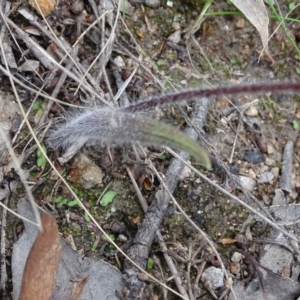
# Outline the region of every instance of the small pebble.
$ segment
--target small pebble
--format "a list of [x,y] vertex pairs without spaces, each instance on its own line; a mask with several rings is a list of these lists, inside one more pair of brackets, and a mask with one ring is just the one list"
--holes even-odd
[[241,265],[237,262],[233,263],[231,263],[230,266],[230,273],[234,275],[236,275],[240,273],[241,269]]
[[173,1],[168,0],[166,4],[168,7],[173,7]]
[[271,202],[271,197],[270,199],[269,195],[264,194],[263,196],[262,194],[262,198],[265,205],[270,206],[272,201]]
[[258,115],[258,111],[256,107],[254,106],[249,107],[245,112],[245,115],[252,117],[256,116]]
[[248,162],[255,164],[261,163],[265,161],[265,157],[264,157],[263,153],[262,153],[258,151],[249,150],[248,152],[247,150],[245,157],[244,155],[244,160],[246,160]]
[[202,282],[207,281],[211,282],[211,286],[214,290],[215,289],[222,287],[224,284],[224,274],[222,270],[218,268],[212,266],[212,267],[207,268],[203,273],[201,277]]
[[279,175],[279,168],[277,167],[273,167],[271,170],[271,171],[275,178],[277,178]]
[[244,28],[245,24],[245,19],[243,18],[241,18],[237,21],[236,26],[236,27],[240,29]]
[[270,144],[268,144],[267,147],[267,153],[269,154],[273,154],[274,152],[274,147]]
[[266,166],[274,166],[276,163],[274,159],[271,159],[267,157],[265,161]]
[[232,263],[233,262],[237,262],[235,263],[242,261],[240,260],[244,257],[243,256],[242,254],[238,252],[234,252],[231,258]]
[[175,30],[179,30],[180,28],[180,23],[178,22],[173,22],[172,24],[172,28]]
[[175,44],[179,43],[179,42],[181,39],[181,30],[176,30],[175,32],[171,34],[168,38],[168,40],[174,43]]
[[243,176],[239,176],[240,182],[243,188],[249,192],[252,192],[254,189],[256,185],[256,181],[253,179],[249,177]]
[[[191,177],[192,173],[192,170],[187,166],[185,166],[182,171],[180,175],[180,176],[179,180],[182,181],[187,178],[190,177]],[[189,162],[188,160],[188,164],[191,164],[190,160]]]
[[126,242],[128,240],[126,236],[122,234],[119,234],[117,238],[118,240],[122,242]]
[[253,170],[252,168],[250,169],[249,169],[248,173],[249,177],[252,177],[250,178],[255,179],[257,175],[256,174]]
[[287,204],[287,201],[283,191],[280,189],[275,189],[275,195],[272,202],[272,205],[281,205],[283,206]]
[[114,58],[114,62],[116,65],[116,66],[120,68],[125,67],[125,64],[123,58],[120,56],[118,56]]
[[269,183],[273,180],[274,176],[275,175],[271,172],[265,172],[261,174],[257,182],[261,184],[264,183]]

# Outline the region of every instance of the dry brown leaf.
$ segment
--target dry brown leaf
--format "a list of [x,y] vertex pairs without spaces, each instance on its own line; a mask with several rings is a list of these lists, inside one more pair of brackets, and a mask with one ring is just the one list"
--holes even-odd
[[70,300],[75,300],[79,299],[82,293],[82,291],[86,283],[87,283],[88,277],[86,277],[82,279],[77,281],[73,289],[72,294],[70,298]]
[[223,238],[221,241],[221,242],[223,245],[227,244],[231,244],[236,242],[238,240],[229,238]]
[[249,0],[232,0],[231,2],[242,12],[249,21],[258,31],[261,37],[262,42],[264,51],[268,53],[269,52],[268,47],[268,39],[269,35],[268,31],[269,19],[267,11],[263,0],[255,0],[257,1]]
[[41,12],[44,17],[45,17],[49,16],[53,11],[55,7],[56,3],[56,0],[29,0],[29,4],[41,15]]
[[61,247],[60,238],[57,225],[54,216],[44,213],[41,216],[43,231],[39,233],[29,253],[25,267],[23,277],[19,300],[44,300],[51,299],[53,291],[55,287],[59,261],[61,256]]

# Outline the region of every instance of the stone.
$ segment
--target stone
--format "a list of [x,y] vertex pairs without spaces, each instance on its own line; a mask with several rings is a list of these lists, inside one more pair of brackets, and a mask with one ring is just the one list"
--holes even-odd
[[212,267],[207,268],[203,273],[201,277],[202,282],[207,281],[211,282],[210,283],[212,288],[215,289],[222,287],[224,284],[224,274],[222,270],[218,268],[212,266]]
[[242,254],[238,252],[234,252],[231,258],[232,263],[233,262],[237,262],[236,263],[241,261],[243,257],[243,256]]

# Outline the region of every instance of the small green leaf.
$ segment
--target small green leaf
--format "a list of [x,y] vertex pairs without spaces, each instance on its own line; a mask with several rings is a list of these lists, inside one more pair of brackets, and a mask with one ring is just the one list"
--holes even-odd
[[230,60],[231,64],[237,64],[237,59],[235,58],[231,58]]
[[57,196],[54,200],[55,203],[60,203],[62,201],[63,197],[64,196]]
[[[45,156],[43,154],[40,148],[38,148],[36,154],[37,152],[37,158],[38,156],[37,162],[37,166],[40,167],[45,167],[47,161]],[[46,148],[42,143],[41,146],[43,149],[46,154]]]
[[294,9],[296,5],[295,2],[291,2],[291,4],[290,2],[288,6],[290,10],[293,10]]
[[170,156],[168,153],[163,153],[159,158],[163,160],[166,160],[171,157]]
[[149,256],[147,263],[147,267],[148,269],[152,269],[153,268],[154,262],[152,258],[150,257]]
[[299,129],[299,122],[298,124],[297,120],[293,120],[292,123],[293,129],[296,131],[300,130]]
[[156,62],[157,66],[163,66],[167,65],[167,62],[164,60],[161,59]]
[[95,242],[94,240],[92,247],[91,246],[91,251],[96,251],[97,245],[98,247],[99,242],[97,239]]
[[112,234],[107,235],[109,236],[102,235],[102,239],[105,240],[109,241],[110,240],[114,241],[115,240],[115,236]]
[[87,215],[87,211],[86,213],[85,211],[84,218],[86,222],[90,222],[91,220],[88,214]]
[[47,162],[45,157],[38,157],[37,162],[37,166],[40,167],[45,167],[46,163]]
[[68,201],[67,205],[70,207],[72,207],[78,205],[78,203],[77,199],[73,199],[75,200]]
[[[40,148],[38,148],[37,151],[37,156],[39,157],[43,156],[43,154]],[[46,148],[42,143],[41,146],[45,153],[46,153]]]
[[41,105],[39,101],[35,101],[32,107],[33,110],[37,110],[40,109]]
[[106,192],[103,196],[100,202],[101,205],[104,206],[105,206],[112,202],[114,198],[117,194],[117,191],[111,190],[110,190]]
[[61,196],[57,196],[59,197],[56,197],[54,201],[55,201],[56,204],[57,202],[57,207],[60,207],[58,208],[62,207],[62,206],[67,204],[68,201],[69,200]]
[[39,118],[43,115],[43,109],[39,108],[41,109],[38,109],[36,113],[36,117]]
[[297,74],[300,75],[300,68],[299,67],[295,67],[297,68],[295,69]]

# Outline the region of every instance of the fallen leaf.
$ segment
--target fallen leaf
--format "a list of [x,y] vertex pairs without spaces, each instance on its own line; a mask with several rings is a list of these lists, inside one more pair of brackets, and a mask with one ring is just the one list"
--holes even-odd
[[72,294],[70,298],[70,299],[74,300],[79,299],[85,285],[87,283],[88,277],[86,277],[82,279],[77,281],[73,289]]
[[51,299],[55,287],[59,261],[61,257],[61,244],[55,217],[44,212],[41,216],[43,231],[39,233],[29,253],[25,266],[19,300],[30,300]]
[[221,242],[223,245],[227,244],[231,244],[236,242],[238,240],[229,238],[225,238],[221,240]]
[[231,2],[242,12],[252,25],[256,28],[260,35],[263,46],[264,51],[267,53],[269,52],[268,47],[268,39],[269,35],[268,31],[269,19],[267,11],[263,0],[256,0],[255,3],[251,0],[232,0]]

